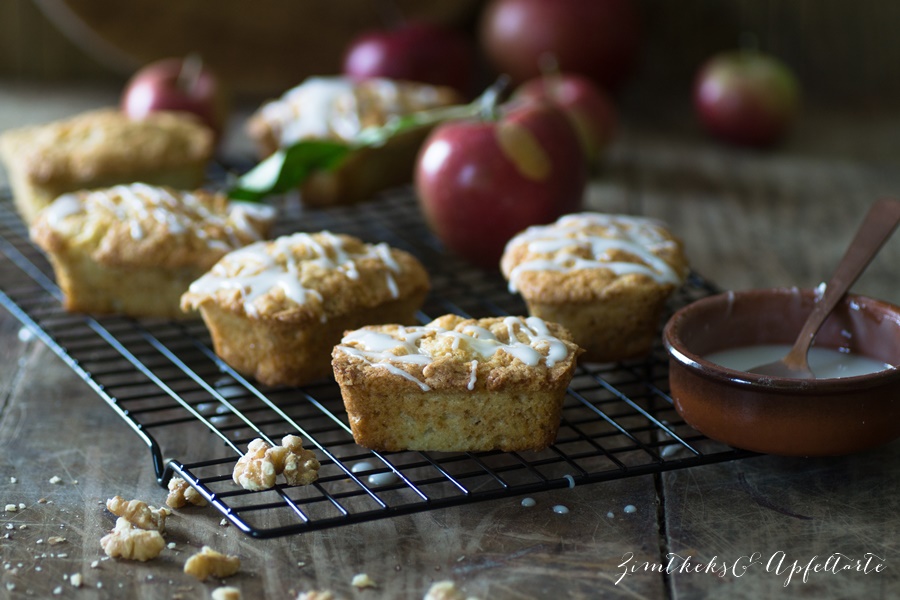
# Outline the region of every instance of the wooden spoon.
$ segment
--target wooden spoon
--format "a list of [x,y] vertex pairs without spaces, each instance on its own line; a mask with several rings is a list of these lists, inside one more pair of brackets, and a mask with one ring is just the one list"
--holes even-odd
[[865,269],[892,233],[900,221],[900,201],[883,199],[872,205],[845,253],[831,279],[826,285],[823,295],[815,304],[793,346],[786,356],[779,360],[749,369],[751,373],[780,377],[800,379],[814,379],[815,377],[808,364],[808,351],[817,333],[828,316]]

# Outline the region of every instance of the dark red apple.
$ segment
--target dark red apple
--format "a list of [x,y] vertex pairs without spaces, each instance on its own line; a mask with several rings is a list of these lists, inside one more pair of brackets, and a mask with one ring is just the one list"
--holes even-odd
[[725,141],[741,145],[760,147],[770,145],[778,141],[784,136],[795,117],[799,106],[799,86],[793,73],[780,59],[755,51],[735,51],[714,56],[702,66],[696,77],[694,91],[694,105],[700,121],[707,131]]
[[362,34],[350,43],[343,60],[343,73],[357,79],[380,77],[421,82],[436,85],[451,86],[467,96],[471,90],[474,67],[474,51],[469,42],[460,32],[440,25],[422,21],[409,21],[394,29],[372,31]]
[[616,112],[613,102],[606,93],[590,80],[580,75],[564,73],[555,73],[532,79],[521,85],[513,94],[513,101],[534,102],[549,102],[558,106],[570,118],[581,141],[582,147],[589,162],[593,162],[603,154],[613,139],[616,125]]
[[481,21],[481,38],[487,57],[498,71],[509,74],[515,82],[522,82],[542,74],[542,63],[552,57],[561,71],[579,73],[592,79],[606,89],[611,90],[623,83],[633,70],[640,44],[640,25],[638,12],[633,0],[492,0],[486,8]]
[[197,57],[191,56],[184,59],[178,58],[163,59],[149,64],[138,70],[126,84],[121,100],[121,110],[133,119],[141,119],[156,111],[181,111],[193,113],[217,133],[221,133],[227,114],[227,102],[226,95],[217,76]]
[[501,107],[499,119],[471,119],[446,122],[432,132],[418,154],[415,175],[415,185],[420,204],[430,228],[448,249],[481,267],[496,269],[506,242],[515,234],[531,225],[552,222],[562,215],[578,210],[586,186],[587,170],[578,138],[569,120],[559,109],[548,104],[513,104]]

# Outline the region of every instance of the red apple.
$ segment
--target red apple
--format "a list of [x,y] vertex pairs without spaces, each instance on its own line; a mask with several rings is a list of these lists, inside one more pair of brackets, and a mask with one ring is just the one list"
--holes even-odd
[[633,0],[492,0],[486,8],[481,20],[481,38],[487,57],[498,71],[509,74],[516,83],[541,75],[542,62],[552,57],[561,71],[583,74],[607,89],[615,89],[629,76],[635,63],[640,43],[640,25],[638,13]]
[[505,244],[512,236],[530,225],[548,223],[579,208],[587,181],[586,166],[577,136],[567,117],[558,109],[548,104],[511,104],[500,108],[500,116],[497,120],[477,119],[451,121],[438,126],[429,136],[418,154],[414,184],[428,225],[446,247],[478,266],[496,269]]
[[227,104],[225,94],[216,75],[197,58],[192,56],[184,59],[178,58],[163,59],[149,64],[138,70],[127,83],[121,99],[121,110],[133,119],[141,119],[156,111],[181,111],[193,113],[217,133],[221,133],[227,114]]
[[513,101],[534,102],[549,102],[558,106],[568,116],[575,127],[588,161],[593,162],[601,156],[613,139],[616,123],[616,111],[613,103],[606,93],[590,80],[580,75],[559,73],[546,75],[529,80],[517,89],[513,95]]
[[783,137],[795,117],[799,104],[799,87],[793,72],[777,58],[755,51],[735,51],[714,56],[701,67],[696,78],[694,90],[694,104],[700,122],[713,135],[725,141],[737,144],[757,147],[771,145]]
[[373,31],[362,34],[350,43],[343,60],[343,73],[357,79],[381,77],[450,86],[467,95],[470,91],[474,69],[474,52],[468,40],[458,31],[436,24],[420,21],[409,21],[394,29]]

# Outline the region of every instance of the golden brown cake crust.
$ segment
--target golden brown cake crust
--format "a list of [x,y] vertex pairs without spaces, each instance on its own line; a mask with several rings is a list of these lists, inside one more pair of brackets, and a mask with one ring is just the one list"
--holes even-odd
[[189,192],[137,183],[63,195],[41,213],[30,229],[32,239],[47,252],[53,254],[68,253],[85,255],[101,266],[172,269],[189,267],[207,270],[227,252],[265,238],[274,220],[275,210],[270,206],[231,201],[223,194],[200,190]]
[[588,302],[616,294],[619,286],[653,288],[662,286],[671,290],[680,285],[687,274],[688,266],[681,242],[661,222],[637,217],[583,213],[564,217],[552,225],[532,227],[511,239],[501,260],[501,270],[510,282],[510,287],[520,292],[526,298],[548,304]]
[[428,274],[416,258],[408,253],[383,244],[371,245],[351,236],[322,232],[313,234],[298,233],[269,242],[257,243],[225,256],[208,274],[193,284],[182,300],[184,310],[215,304],[219,309],[254,319],[275,321],[284,325],[322,321],[413,295],[423,295],[429,289]]
[[580,350],[563,327],[534,318],[503,317],[475,320],[448,314],[422,327],[404,327],[397,325],[372,326],[348,332],[333,352],[332,366],[341,390],[356,443],[378,450],[437,450],[441,451],[534,450],[545,448],[556,438],[566,388],[572,377]]
[[269,385],[302,385],[327,376],[331,371],[331,350],[346,329],[381,322],[412,323],[429,289],[428,276],[423,266],[411,255],[383,244],[371,245],[351,236],[321,232],[312,234],[299,233],[252,245],[227,255],[208,273],[193,283],[181,299],[184,310],[198,307],[210,331],[216,354],[235,369]]
[[213,132],[187,113],[156,112],[141,120],[132,120],[118,110],[110,108],[84,113],[71,118],[43,125],[27,127],[7,132],[0,136],[0,151],[11,168],[23,171],[31,183],[55,185],[90,184],[98,180],[106,180],[136,173],[177,168],[186,164],[207,163],[214,149]]
[[94,313],[122,313],[137,317],[181,317],[180,296],[226,252],[267,236],[275,215],[271,207],[230,201],[223,195],[204,191],[188,192],[137,184],[63,195],[39,214],[30,231],[31,237],[50,257],[58,282],[64,293],[64,304],[67,310]]
[[510,283],[510,291],[520,291],[528,306],[530,314],[563,324],[575,334],[575,339],[586,351],[585,360],[604,362],[634,357],[648,352],[656,336],[660,316],[667,299],[682,283],[688,272],[688,266],[681,242],[659,221],[638,217],[590,213],[567,215],[552,225],[531,227],[510,240],[501,259],[501,269]]

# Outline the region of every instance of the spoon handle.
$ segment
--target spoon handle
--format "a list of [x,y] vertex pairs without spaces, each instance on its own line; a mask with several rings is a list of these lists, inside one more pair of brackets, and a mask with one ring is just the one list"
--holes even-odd
[[900,200],[880,199],[872,205],[829,282],[826,285],[823,295],[816,303],[794,345],[784,361],[791,367],[805,366],[808,350],[815,336],[827,317],[872,260],[900,222]]

